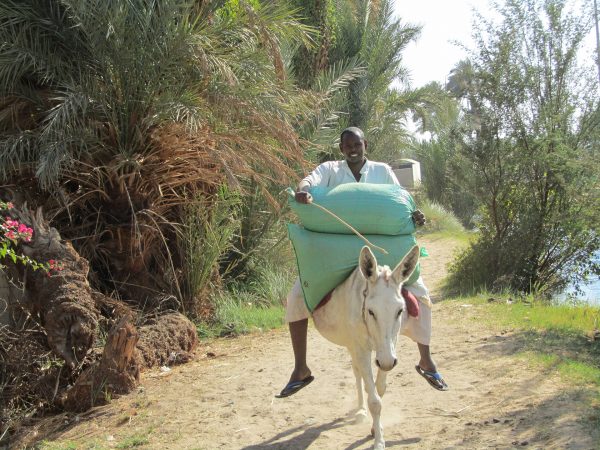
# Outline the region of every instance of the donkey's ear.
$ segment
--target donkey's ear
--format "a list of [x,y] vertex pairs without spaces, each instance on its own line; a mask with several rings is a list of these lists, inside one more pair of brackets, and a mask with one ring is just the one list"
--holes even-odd
[[402,260],[396,267],[393,271],[392,277],[398,284],[402,283],[408,279],[411,275],[415,268],[418,262],[420,252],[419,247],[415,245],[405,256]]
[[377,276],[377,260],[368,246],[364,246],[361,250],[359,258],[359,268],[363,276],[367,279],[371,281],[376,280]]

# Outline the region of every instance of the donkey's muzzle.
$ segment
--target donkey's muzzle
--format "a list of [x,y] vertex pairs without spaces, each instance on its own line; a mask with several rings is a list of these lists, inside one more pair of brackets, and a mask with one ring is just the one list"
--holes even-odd
[[380,363],[378,359],[375,360],[376,364],[377,367],[385,371],[388,371],[395,367],[397,364],[397,358],[394,358],[393,362],[391,366],[392,367],[383,367]]

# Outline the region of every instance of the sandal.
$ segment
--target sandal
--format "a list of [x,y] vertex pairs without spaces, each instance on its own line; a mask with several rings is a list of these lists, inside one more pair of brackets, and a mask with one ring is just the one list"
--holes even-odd
[[435,371],[436,372],[428,371],[423,369],[418,365],[416,365],[415,368],[418,373],[425,378],[430,385],[434,388],[440,391],[447,391],[449,388],[439,372]]
[[313,375],[307,377],[302,380],[288,383],[284,388],[279,394],[274,397],[278,398],[282,398],[290,396],[294,394],[309,384],[315,379]]

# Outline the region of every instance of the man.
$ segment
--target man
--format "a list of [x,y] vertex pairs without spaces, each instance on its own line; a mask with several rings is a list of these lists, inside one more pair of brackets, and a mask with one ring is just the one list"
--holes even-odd
[[[312,199],[308,191],[311,186],[320,186],[333,187],[345,183],[356,182],[399,185],[396,176],[387,164],[366,160],[365,153],[368,144],[361,129],[351,126],[343,131],[340,138],[340,149],[345,159],[341,161],[331,161],[321,164],[299,183],[295,196],[297,202],[305,204],[311,203]],[[417,318],[409,316],[408,324],[402,333],[417,342],[421,360],[416,367],[417,372],[427,380],[433,388],[444,391],[449,388],[439,373],[431,356],[429,345],[431,333],[431,304],[427,289],[420,277],[415,283],[405,287],[408,292],[403,291],[410,312],[410,302],[416,302],[416,298],[428,307],[421,308]],[[294,394],[314,380],[306,361],[307,333],[309,313],[305,305],[299,279],[295,284],[288,296],[286,312],[295,359],[295,366],[288,383],[277,397],[286,397]],[[418,210],[412,214],[417,225],[424,225],[425,216]]]

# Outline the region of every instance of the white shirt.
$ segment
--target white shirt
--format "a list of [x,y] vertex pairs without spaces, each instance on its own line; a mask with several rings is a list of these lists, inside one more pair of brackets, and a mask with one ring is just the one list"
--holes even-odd
[[[346,161],[330,161],[323,163],[318,166],[308,175],[302,180],[307,182],[312,186],[334,187],[342,184],[357,182]],[[364,183],[401,185],[390,166],[384,163],[367,160],[360,171],[361,176],[359,182]]]

